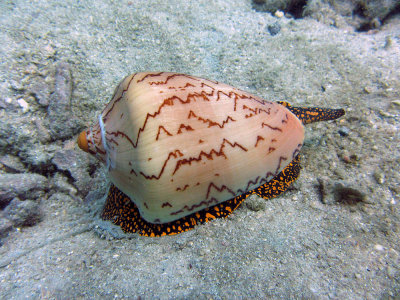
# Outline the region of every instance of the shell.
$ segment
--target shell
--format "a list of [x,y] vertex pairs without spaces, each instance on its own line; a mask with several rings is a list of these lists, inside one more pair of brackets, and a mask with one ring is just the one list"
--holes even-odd
[[290,163],[300,150],[304,139],[304,128],[302,123],[291,111],[281,104],[267,101],[225,84],[183,74],[171,73],[150,73],[135,73],[125,78],[118,86],[111,101],[102,112],[97,123],[80,134],[78,144],[84,150],[94,155],[108,166],[109,176],[112,182],[136,204],[142,218],[151,223],[163,223],[170,222],[247,192],[269,181]]

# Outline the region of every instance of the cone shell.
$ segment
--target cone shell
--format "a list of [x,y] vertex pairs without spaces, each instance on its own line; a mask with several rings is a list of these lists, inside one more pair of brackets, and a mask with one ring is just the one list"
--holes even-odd
[[[300,120],[286,108],[279,104],[265,101],[248,93],[224,84],[188,75],[162,72],[164,73],[136,73],[125,78],[118,86],[111,101],[101,114],[102,124],[97,123],[92,127],[81,133],[78,143],[82,149],[94,155],[109,166],[109,175],[112,182],[138,206],[141,216],[147,221],[153,223],[166,223],[227,200],[251,190],[269,181],[290,163],[302,146],[304,135],[304,129]],[[102,139],[102,132],[105,139],[105,144]]]

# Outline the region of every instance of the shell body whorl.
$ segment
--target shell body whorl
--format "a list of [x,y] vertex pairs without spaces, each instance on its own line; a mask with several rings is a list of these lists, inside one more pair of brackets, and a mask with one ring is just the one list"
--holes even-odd
[[304,127],[300,120],[286,108],[278,103],[268,102],[248,93],[224,84],[188,75],[162,72],[164,73],[136,73],[125,78],[118,86],[111,101],[102,112],[100,121],[83,133],[79,138],[87,151],[109,165],[109,175],[112,182],[135,202],[143,218],[150,223],[166,223],[227,200],[253,189],[270,180],[287,166],[300,150],[304,139]]

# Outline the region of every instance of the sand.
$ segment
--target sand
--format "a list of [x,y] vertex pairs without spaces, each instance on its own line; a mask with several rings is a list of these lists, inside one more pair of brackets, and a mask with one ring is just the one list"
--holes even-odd
[[[255,10],[250,1],[237,0],[221,1],[71,1],[53,2],[41,0],[30,3],[23,1],[3,1],[0,5],[0,92],[0,152],[3,160],[0,176],[8,181],[11,174],[41,174],[45,179],[29,181],[30,188],[16,176],[13,195],[39,204],[41,218],[31,226],[16,225],[9,220],[6,197],[2,209],[0,260],[0,299],[76,299],[174,298],[203,299],[261,298],[370,299],[400,297],[400,235],[399,231],[400,135],[400,19],[396,14],[379,28],[358,32],[350,24],[332,25],[310,18],[277,17],[272,13]],[[116,239],[119,232],[98,218],[108,183],[105,168],[79,149],[75,143],[78,131],[94,122],[120,80],[128,74],[145,70],[181,72],[225,82],[272,101],[287,101],[298,106],[319,106],[346,109],[346,116],[340,120],[307,125],[305,145],[302,150],[302,173],[291,189],[269,202],[253,196],[227,219],[216,220],[179,235],[159,238],[149,238],[136,235]]]

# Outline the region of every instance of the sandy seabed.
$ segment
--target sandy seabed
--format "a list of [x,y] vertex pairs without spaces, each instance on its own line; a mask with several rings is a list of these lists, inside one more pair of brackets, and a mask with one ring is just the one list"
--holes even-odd
[[[0,58],[0,113],[1,195],[0,299],[36,298],[53,299],[86,298],[197,298],[206,299],[257,298],[308,298],[367,299],[400,297],[399,219],[400,146],[400,18],[395,16],[378,29],[358,32],[349,25],[332,26],[311,18],[293,19],[255,10],[249,0],[209,1],[145,1],[137,1],[77,1],[48,2],[3,1],[0,5]],[[128,74],[145,70],[181,72],[225,82],[271,101],[287,101],[298,106],[320,106],[346,109],[346,116],[339,120],[306,126],[306,138],[302,153],[302,173],[292,188],[278,198],[266,202],[254,196],[227,219],[216,220],[179,235],[159,238],[150,238],[134,235],[118,239],[109,226],[98,218],[108,183],[104,168],[77,148],[75,141],[79,131],[94,122],[120,80]],[[37,215],[32,226],[15,226],[18,213],[11,219],[7,203],[16,197]]]

